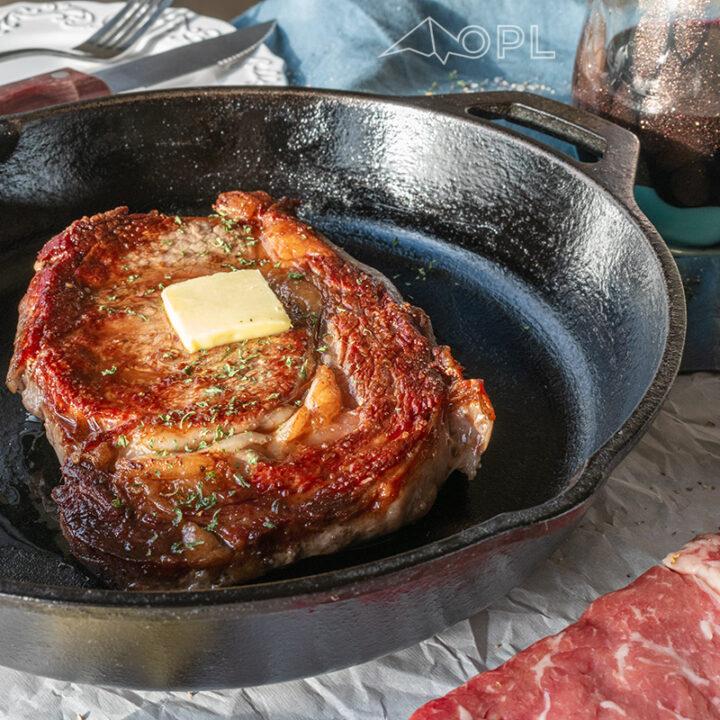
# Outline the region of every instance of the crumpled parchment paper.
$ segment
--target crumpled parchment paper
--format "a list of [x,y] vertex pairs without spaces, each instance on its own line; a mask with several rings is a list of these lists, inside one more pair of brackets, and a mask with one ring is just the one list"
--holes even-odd
[[296,720],[407,718],[415,709],[432,698],[444,694],[477,673],[496,666],[541,637],[554,633],[574,621],[594,598],[623,586],[698,533],[720,530],[720,428],[720,376],[700,373],[679,378],[648,434],[614,472],[580,526],[544,566],[525,583],[485,611],[416,646],[356,667],[312,678],[256,688],[226,691],[180,692],[142,692],[57,682],[0,667],[0,717],[15,720],[59,719],[68,720],[202,720],[213,718]]

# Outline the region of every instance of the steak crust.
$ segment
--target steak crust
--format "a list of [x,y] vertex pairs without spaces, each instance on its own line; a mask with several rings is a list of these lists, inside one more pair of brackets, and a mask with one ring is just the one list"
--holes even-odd
[[[23,300],[7,386],[20,393],[27,409],[45,421],[47,435],[63,465],[63,483],[53,491],[63,530],[75,555],[111,585],[126,588],[200,588],[240,583],[306,556],[332,552],[352,542],[387,533],[426,514],[445,478],[456,468],[473,477],[491,433],[494,414],[480,379],[466,379],[447,347],[436,345],[427,315],[403,301],[383,275],[363,267],[294,215],[295,203],[259,193],[228,192],[219,196],[213,217],[178,218],[161,214],[130,214],[125,207],[77,221],[43,246],[35,266],[36,273]],[[244,268],[259,268],[291,317],[293,327],[283,334],[187,353],[168,322],[159,296],[164,286],[198,276]]]

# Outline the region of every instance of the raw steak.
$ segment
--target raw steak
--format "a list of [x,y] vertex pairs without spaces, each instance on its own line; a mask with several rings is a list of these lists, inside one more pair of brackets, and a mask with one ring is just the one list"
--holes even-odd
[[720,718],[720,535],[706,535],[698,538],[664,560],[664,566],[655,566],[627,587],[595,600],[576,623],[554,636],[539,641],[493,671],[482,673],[441,699],[432,701],[414,713],[411,720],[617,720],[707,720]]

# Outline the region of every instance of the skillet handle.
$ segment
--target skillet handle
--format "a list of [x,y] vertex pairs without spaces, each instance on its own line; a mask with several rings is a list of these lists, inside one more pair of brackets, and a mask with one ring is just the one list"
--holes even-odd
[[439,110],[447,110],[458,114],[487,119],[503,119],[538,131],[572,144],[598,158],[597,162],[583,162],[568,157],[569,162],[591,177],[614,195],[628,203],[634,204],[633,189],[640,147],[637,137],[629,131],[611,122],[590,113],[542,96],[526,92],[488,92],[484,93],[459,93],[444,95],[413,97],[412,101],[416,104]]

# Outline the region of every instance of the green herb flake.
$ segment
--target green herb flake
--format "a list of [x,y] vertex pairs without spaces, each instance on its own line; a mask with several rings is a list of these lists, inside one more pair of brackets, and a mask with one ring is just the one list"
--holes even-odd
[[240,474],[234,473],[233,476],[237,484],[244,488],[248,488],[252,486],[248,483],[244,476]]
[[194,541],[190,542],[185,542],[183,546],[187,549],[191,549],[200,545],[204,545],[204,541]]
[[218,522],[218,516],[220,512],[220,508],[218,508],[213,515],[211,520],[209,524],[204,528],[207,530],[212,532],[216,529]]
[[124,434],[121,434],[118,438],[116,444],[116,446],[121,447],[126,447],[130,444],[128,440]]
[[114,364],[111,368],[103,370],[101,373],[104,376],[115,374],[117,370],[117,368]]
[[175,516],[173,520],[172,525],[175,526],[179,525],[183,518],[183,514],[181,510],[179,510],[181,509],[176,507],[173,511]]
[[269,529],[273,529],[277,526],[276,525],[268,520],[267,520],[263,522],[263,526]]
[[118,508],[122,506],[123,504],[122,500],[118,497],[115,497],[112,501],[112,503],[111,503],[113,507]]
[[296,280],[300,280],[305,278],[305,273],[297,272],[293,271],[288,273],[288,277],[291,279]]

